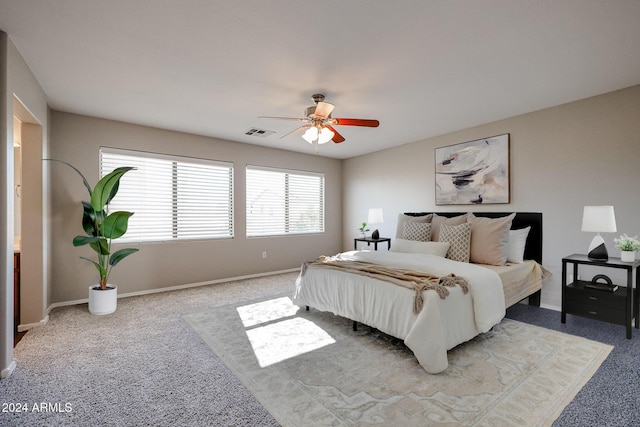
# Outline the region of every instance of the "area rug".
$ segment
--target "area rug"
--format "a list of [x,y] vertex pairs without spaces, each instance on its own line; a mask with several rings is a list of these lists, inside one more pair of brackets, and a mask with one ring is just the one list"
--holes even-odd
[[399,340],[363,325],[353,332],[350,320],[324,312],[300,309],[285,296],[265,300],[221,307],[183,316],[196,332],[229,367],[282,426],[426,425],[505,426],[539,426],[550,425],[604,361],[613,347],[601,343],[508,319],[504,320],[490,331],[448,352],[449,367],[444,373],[433,375],[424,371],[408,348]]

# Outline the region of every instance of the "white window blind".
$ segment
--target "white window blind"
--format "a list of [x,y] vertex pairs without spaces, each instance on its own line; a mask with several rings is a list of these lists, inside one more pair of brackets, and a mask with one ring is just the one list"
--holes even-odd
[[246,171],[246,225],[248,237],[295,234],[316,233],[324,232],[324,175],[310,172],[293,171],[252,166],[247,166]]
[[117,167],[132,166],[136,169],[126,173],[121,180],[118,194],[110,203],[109,208],[111,212],[121,210],[135,212],[129,220],[128,232],[118,241],[162,241],[180,239],[204,239],[233,237],[233,165],[229,163],[200,159],[101,147],[100,153],[100,168],[102,177]]

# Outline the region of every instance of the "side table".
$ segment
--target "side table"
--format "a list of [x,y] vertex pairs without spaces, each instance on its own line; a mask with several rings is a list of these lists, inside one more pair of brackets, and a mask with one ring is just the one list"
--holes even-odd
[[374,244],[374,248],[377,252],[378,247],[378,243],[381,243],[386,242],[388,246],[388,250],[390,249],[391,243],[390,244],[391,240],[390,238],[382,238],[374,239],[369,237],[365,237],[363,238],[355,238],[354,241],[354,249],[357,250],[357,243],[360,242],[366,242],[368,247],[369,246],[370,246],[372,242]]
[[[620,258],[612,257],[605,261],[591,259],[583,254],[573,254],[562,259],[562,303],[561,322],[566,323],[566,313],[626,326],[626,337],[631,340],[632,334],[632,320],[635,319],[635,327],[637,330],[640,326],[639,318],[640,296],[637,291],[640,286],[640,259],[633,262],[622,262]],[[626,271],[627,281],[626,286],[616,286],[611,290],[605,290],[593,289],[593,282],[578,279],[578,269],[579,265],[586,265],[605,268],[620,269]],[[572,264],[573,283],[567,283],[567,264]],[[635,273],[635,289],[633,277]]]

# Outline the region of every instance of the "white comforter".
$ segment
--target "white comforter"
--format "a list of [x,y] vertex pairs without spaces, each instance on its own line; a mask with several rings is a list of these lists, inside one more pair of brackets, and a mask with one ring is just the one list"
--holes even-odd
[[430,373],[440,373],[448,367],[447,351],[483,332],[487,332],[505,316],[504,294],[500,278],[496,272],[473,264],[458,262],[432,255],[389,252],[352,251],[342,254],[344,258],[377,263],[385,266],[422,272],[443,276],[452,273],[466,278],[470,285],[470,293],[464,294],[459,286],[448,288],[451,294],[443,300],[432,290],[425,291],[423,308],[419,314],[413,314],[413,299],[415,291],[376,279],[323,267],[311,267],[298,277],[292,302],[299,306],[309,306],[322,311],[327,311],[374,327],[385,333],[404,340],[405,344],[413,351],[419,363]]

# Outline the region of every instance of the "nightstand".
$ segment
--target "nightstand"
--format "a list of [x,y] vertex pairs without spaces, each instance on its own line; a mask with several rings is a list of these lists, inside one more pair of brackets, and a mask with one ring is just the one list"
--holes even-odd
[[[589,259],[585,254],[574,254],[562,259],[562,305],[561,322],[566,324],[566,313],[626,326],[626,337],[631,340],[632,334],[632,319],[636,320],[635,325],[636,329],[640,327],[638,317],[640,301],[638,293],[640,282],[638,275],[640,267],[640,259],[633,262],[622,262],[619,258],[611,257],[606,261]],[[578,269],[579,265],[584,265],[625,270],[627,274],[627,280],[626,287],[620,286],[614,291],[591,289],[592,281],[578,280]],[[573,264],[572,274],[573,282],[567,283],[567,264]],[[635,273],[635,290],[633,279]]]
[[378,243],[386,242],[388,246],[388,249],[390,249],[390,245],[391,239],[389,238],[381,238],[375,239],[367,237],[363,237],[365,238],[355,238],[354,241],[354,249],[357,250],[357,243],[360,242],[366,242],[368,247],[372,243],[374,244],[374,248],[377,252],[378,247]]

